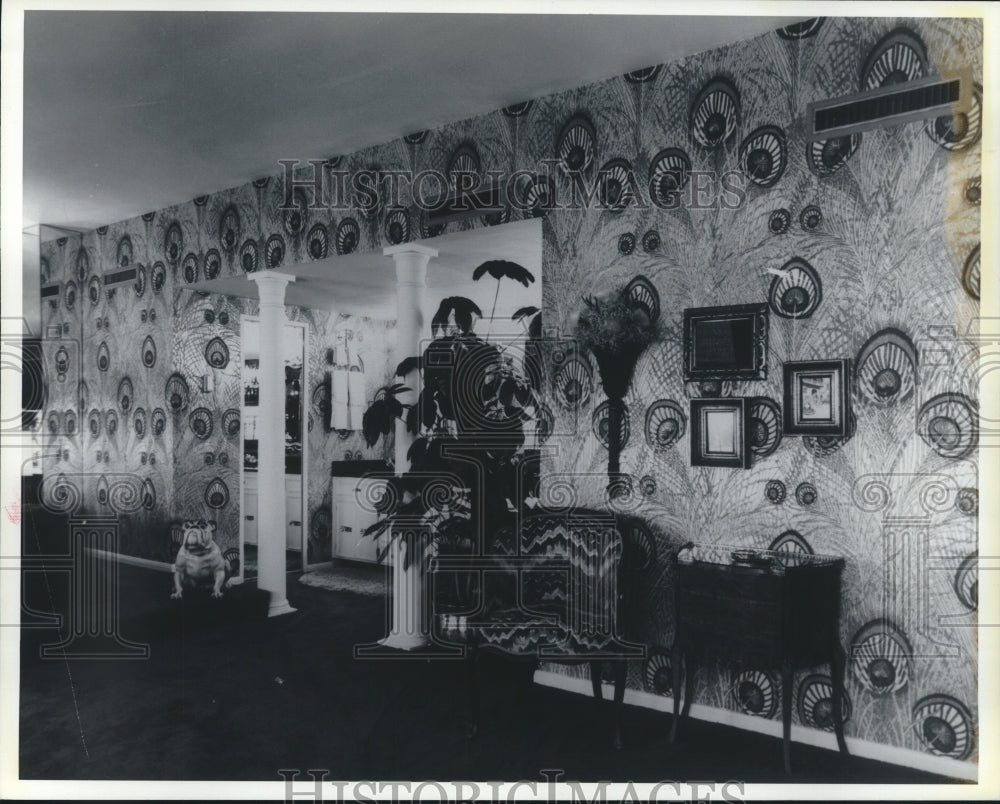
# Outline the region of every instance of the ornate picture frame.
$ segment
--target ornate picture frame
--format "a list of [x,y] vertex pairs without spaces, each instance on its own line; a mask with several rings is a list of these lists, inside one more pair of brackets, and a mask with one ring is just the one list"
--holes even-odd
[[850,415],[850,359],[786,362],[783,367],[784,377],[783,430],[785,435],[810,435],[842,437],[848,435]]
[[684,380],[689,381],[722,379],[764,380],[767,376],[767,348],[769,324],[767,303],[750,304],[700,308],[685,308],[684,313]]
[[749,468],[751,464],[751,453],[747,420],[747,400],[741,398],[708,398],[692,399],[690,405],[691,447],[691,465],[737,468]]

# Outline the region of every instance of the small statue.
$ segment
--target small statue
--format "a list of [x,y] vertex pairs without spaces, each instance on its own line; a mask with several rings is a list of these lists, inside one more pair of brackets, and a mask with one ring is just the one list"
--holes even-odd
[[185,588],[212,588],[212,598],[221,598],[223,588],[228,587],[226,562],[220,549],[213,537],[217,523],[200,519],[183,521],[181,545],[173,566],[174,588],[171,599],[181,598]]

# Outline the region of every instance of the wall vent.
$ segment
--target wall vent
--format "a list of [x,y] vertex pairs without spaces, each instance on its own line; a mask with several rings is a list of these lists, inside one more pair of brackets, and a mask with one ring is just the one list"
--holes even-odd
[[40,294],[41,298],[45,298],[58,297],[60,292],[60,284],[52,284],[50,285],[42,286]]
[[810,140],[825,140],[898,124],[966,112],[970,109],[972,83],[967,73],[943,77],[935,77],[912,80],[838,98],[809,104]]
[[103,280],[105,287],[121,284],[127,282],[134,282],[137,276],[137,272],[135,268],[130,268],[104,275]]

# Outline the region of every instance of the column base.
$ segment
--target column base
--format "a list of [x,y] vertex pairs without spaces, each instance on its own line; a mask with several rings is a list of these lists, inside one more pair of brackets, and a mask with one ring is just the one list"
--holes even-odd
[[376,642],[354,645],[354,659],[389,659],[393,660],[408,659],[422,659],[463,658],[466,654],[466,647],[459,645],[453,645],[433,642],[427,635],[391,634]]
[[279,600],[272,600],[269,606],[268,613],[268,618],[295,612],[298,610],[291,606],[287,599],[283,599]]
[[404,633],[391,633],[379,641],[378,644],[388,648],[407,651],[425,647],[430,643],[429,635],[416,633],[412,634]]

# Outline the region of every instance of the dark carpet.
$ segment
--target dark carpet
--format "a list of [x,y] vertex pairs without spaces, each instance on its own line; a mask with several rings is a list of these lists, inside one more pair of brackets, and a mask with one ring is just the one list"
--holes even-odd
[[[542,780],[541,769],[562,769],[565,779],[584,781],[736,780],[745,782],[940,783],[954,780],[794,743],[791,777],[783,775],[780,740],[720,725],[689,721],[677,745],[668,744],[670,716],[638,707],[625,707],[625,750],[611,748],[611,704],[600,706],[587,697],[529,683],[532,666],[487,654],[482,657],[482,726],[478,738],[467,740],[463,666],[459,661],[393,658],[355,660],[353,646],[373,642],[385,634],[385,603],[381,598],[303,586],[290,574],[287,595],[298,611],[282,617],[199,628],[163,627],[172,580],[168,573],[120,565],[121,637],[150,644],[148,660],[40,660],[40,645],[59,641],[59,630],[51,627],[21,630],[20,766],[22,779],[227,780],[279,781],[278,769],[328,769],[331,779],[425,779]],[[37,611],[67,611],[67,574],[34,572],[24,575],[25,601]]]

